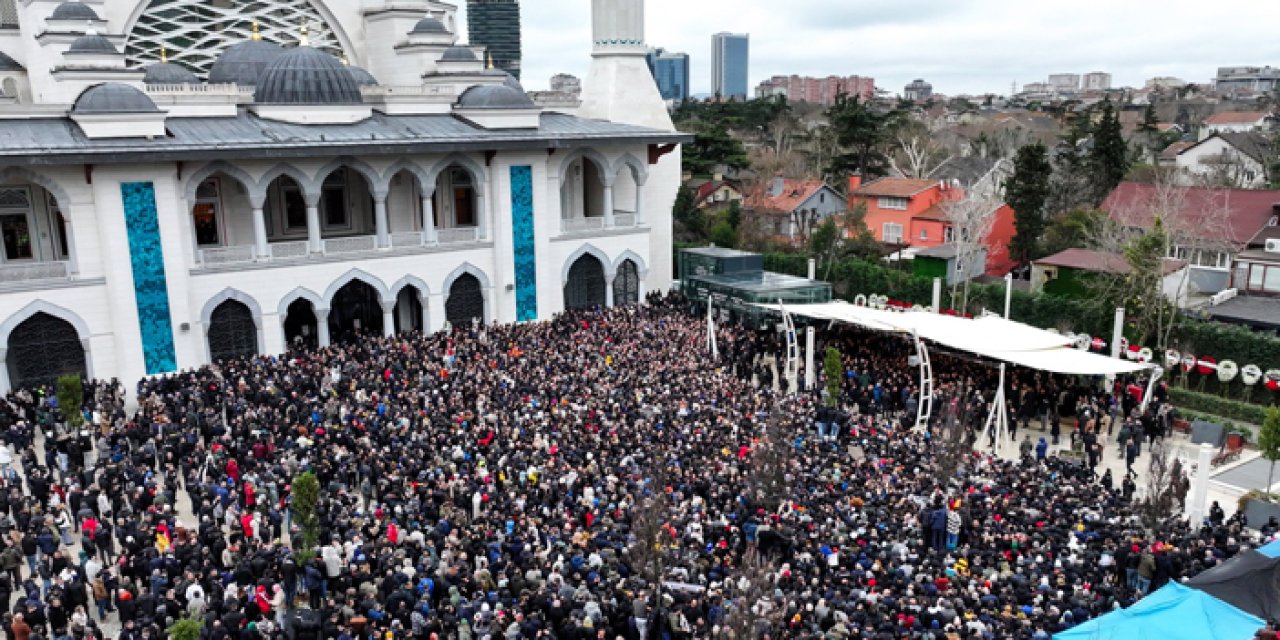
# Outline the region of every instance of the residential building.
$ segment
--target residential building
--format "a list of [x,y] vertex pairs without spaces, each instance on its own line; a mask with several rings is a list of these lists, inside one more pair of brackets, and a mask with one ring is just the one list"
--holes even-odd
[[789,179],[776,175],[771,181],[759,185],[745,199],[744,208],[754,219],[764,234],[793,241],[804,239],[828,217],[846,210],[844,197],[822,180]]
[[688,99],[690,94],[690,56],[685,53],[670,52],[660,47],[649,51],[646,59],[659,91],[664,99],[670,101],[680,102]]
[[821,78],[791,75],[793,76],[775,76],[764,81],[757,86],[755,94],[758,98],[781,96],[792,102],[803,102],[826,106],[834,105],[839,95],[857,96],[865,100],[873,99],[876,92],[875,79],[858,76],[832,76]]
[[1273,128],[1274,119],[1268,112],[1258,111],[1233,111],[1214,114],[1205,119],[1199,131],[1199,139],[1203,140],[1214,134],[1223,133],[1232,133],[1269,130]]
[[1180,171],[1179,177],[1183,184],[1221,185],[1247,189],[1264,188],[1268,181],[1267,165],[1275,158],[1271,137],[1256,130],[1242,133],[1216,133],[1205,139],[1188,145],[1177,153],[1174,162]]
[[1219,67],[1214,82],[1214,90],[1221,94],[1228,94],[1241,90],[1256,93],[1265,93],[1273,91],[1280,86],[1280,68],[1248,66],[1239,66],[1235,67]]
[[573,75],[565,73],[561,73],[553,76],[550,80],[550,90],[568,95],[579,96],[582,90],[581,80],[577,77]]
[[987,249],[984,245],[970,250],[964,250],[955,242],[930,247],[916,252],[912,261],[912,271],[916,276],[928,278],[942,278],[946,284],[973,280],[984,275],[988,258]]
[[[1097,291],[1089,281],[1092,276],[1126,276],[1133,270],[1123,255],[1079,248],[1073,248],[1032,262],[1031,279],[1031,293],[1043,292],[1058,296],[1082,299],[1091,299],[1097,296]],[[1179,307],[1187,307],[1190,290],[1186,260],[1165,258],[1162,263],[1162,279],[1161,288],[1166,297]]]
[[1053,74],[1048,77],[1048,85],[1055,91],[1059,93],[1074,93],[1080,90],[1080,84],[1081,78],[1079,74],[1062,73],[1060,74]]
[[1082,87],[1084,91],[1106,91],[1112,89],[1112,74],[1104,72],[1091,72],[1083,76],[1083,82]]
[[1165,77],[1156,77],[1146,80],[1144,86],[1146,89],[1164,91],[1166,90],[1179,89],[1188,85],[1185,81],[1176,77],[1167,76]]
[[933,86],[922,79],[916,79],[904,87],[903,99],[910,101],[927,101],[933,96]]
[[[680,181],[679,145],[691,137],[676,132],[643,63],[643,0],[596,0],[592,73],[578,116],[543,110],[507,72],[487,68],[480,51],[458,44],[454,5],[433,0],[330,3],[331,13],[291,0],[235,4],[185,0],[105,3],[22,2],[15,37],[0,42],[5,78],[22,98],[0,103],[0,127],[5,136],[0,185],[0,392],[73,373],[125,382],[199,367],[223,358],[284,353],[288,347],[484,322],[535,321],[568,309],[632,303],[671,285],[671,208]],[[138,67],[127,65],[123,42],[145,41]],[[297,21],[311,25],[299,38]],[[35,38],[50,29],[58,38]]]
[[729,205],[733,202],[741,203],[744,199],[744,195],[737,185],[732,181],[725,180],[723,175],[717,173],[710,179],[693,179],[686,182],[685,186],[694,191],[695,204],[697,208],[705,210],[718,210]]
[[[963,199],[966,193],[961,185],[947,180],[926,180],[902,178],[882,178],[863,185],[859,176],[853,176],[849,184],[849,208],[864,206],[867,212],[865,221],[869,230],[877,241],[898,247],[928,248],[956,242],[955,231],[946,211],[946,202]],[[1008,246],[1015,233],[1013,210],[996,199],[998,203],[992,230],[982,242],[986,249],[986,270],[988,274],[1003,276],[1016,265],[1010,258]]]
[[[1238,254],[1234,269],[1232,286],[1247,295],[1263,295],[1280,297],[1280,209],[1276,213],[1268,223],[1249,243],[1245,250]],[[1280,325],[1280,316],[1273,316],[1272,321]]]
[[467,22],[470,44],[484,47],[495,68],[505,71],[517,79],[520,79],[522,53],[520,8],[517,0],[467,0]]
[[749,35],[723,32],[713,35],[712,50],[712,90],[714,95],[722,99],[736,99],[745,100],[748,96],[749,56]]
[[1232,265],[1239,250],[1247,245],[1280,211],[1280,190],[1263,190],[1195,187],[1181,187],[1170,193],[1155,185],[1123,181],[1106,199],[1101,207],[1116,222],[1133,228],[1150,229],[1157,214],[1165,225],[1180,241],[1170,249],[1170,257],[1189,261],[1191,293],[1210,297],[1230,287]]

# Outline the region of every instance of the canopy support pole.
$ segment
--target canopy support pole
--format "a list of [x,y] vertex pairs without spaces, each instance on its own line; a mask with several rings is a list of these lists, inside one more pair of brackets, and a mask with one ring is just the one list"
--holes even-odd
[[[1195,476],[1192,482],[1190,504],[1186,505],[1189,521],[1193,531],[1197,531],[1207,514],[1207,494],[1210,477],[1210,473],[1214,451],[1213,446],[1206,443],[1201,443],[1198,453],[1198,458]],[[1269,487],[1265,490],[1270,491]]]
[[913,338],[917,358],[919,362],[921,379],[920,384],[920,394],[915,426],[916,431],[927,429],[932,415],[934,396],[934,382],[929,354],[926,346],[921,340],[917,332],[913,331]]
[[999,383],[983,433],[984,437],[989,437],[990,441],[994,443],[993,450],[998,448],[1000,438],[1009,431],[1005,392],[1006,372],[1006,363],[1000,363]]
[[707,301],[707,333],[706,346],[708,351],[714,360],[718,360],[718,347],[716,335],[716,327],[714,317],[713,298],[709,295]]
[[1145,414],[1152,398],[1156,384],[1163,374],[1163,369],[1157,365],[1151,367],[1151,373],[1149,382],[1145,391],[1141,405],[1141,412]]
[[805,385],[807,390],[811,390],[816,386],[815,352],[816,332],[813,326],[806,327],[805,376]]
[[788,390],[794,393],[798,391],[797,384],[799,362],[800,358],[798,339],[793,318],[786,310],[781,299],[779,299],[779,308],[782,313],[786,343],[786,359],[784,371],[784,376],[789,386]]

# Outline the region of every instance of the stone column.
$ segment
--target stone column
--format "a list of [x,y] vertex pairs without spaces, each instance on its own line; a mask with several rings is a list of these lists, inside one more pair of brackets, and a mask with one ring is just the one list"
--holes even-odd
[[386,194],[375,194],[374,198],[376,243],[379,248],[386,248],[390,247],[389,227],[386,202],[387,198]]
[[264,209],[261,205],[252,207],[252,218],[254,237],[255,257],[260,260],[270,259]]
[[604,222],[605,228],[614,228],[615,224],[614,199],[613,192],[613,188],[611,184],[606,184],[603,190]]
[[5,393],[9,392],[11,383],[7,367],[7,348],[0,347],[0,393]]
[[421,200],[422,206],[422,229],[425,244],[437,244],[438,238],[434,222],[434,204],[432,195],[428,194],[422,196]]
[[328,347],[331,343],[330,333],[328,323],[329,309],[315,309],[314,313],[317,319],[317,329],[318,343],[320,347]]
[[635,226],[643,226],[645,222],[644,203],[643,192],[644,194],[644,182],[637,181],[636,187],[635,206]]
[[488,197],[489,186],[490,182],[486,181],[481,189],[477,190],[476,196],[478,201],[477,229],[477,238],[482,241],[488,237],[489,230],[490,210],[491,198]]
[[[1185,505],[1191,527],[1195,530],[1208,514],[1208,492],[1212,462],[1214,450],[1211,444],[1200,444],[1196,474],[1192,481],[1191,494],[1189,498],[1189,504]],[[1265,490],[1270,491],[1269,487]]]
[[606,297],[605,302],[605,306],[610,308],[615,305],[614,294],[614,287],[613,285],[616,278],[616,274],[606,274],[606,284],[605,291]]
[[384,337],[390,337],[395,335],[395,319],[394,315],[395,301],[393,300],[389,302],[381,302],[383,313],[383,333]]
[[309,201],[306,209],[309,248],[311,253],[322,253],[322,248],[321,225],[319,211],[319,205],[318,201],[313,203]]

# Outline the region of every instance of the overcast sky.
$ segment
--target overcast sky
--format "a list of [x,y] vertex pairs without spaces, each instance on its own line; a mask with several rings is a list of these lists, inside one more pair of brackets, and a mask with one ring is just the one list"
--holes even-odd
[[[691,55],[693,93],[709,92],[711,35],[721,30],[751,34],[750,86],[774,74],[874,76],[878,86],[895,94],[914,78],[924,77],[942,94],[1008,92],[1011,83],[1042,81],[1051,73],[1109,71],[1117,86],[1140,86],[1147,77],[1173,75],[1195,83],[1209,80],[1219,65],[1280,65],[1280,2],[1265,0],[1078,0],[1065,2],[1007,0],[647,0],[647,43]],[[590,63],[590,0],[522,0],[524,85],[530,90],[546,88],[551,75],[562,71],[583,77]],[[465,16],[465,0],[451,0],[460,5],[460,16]]]

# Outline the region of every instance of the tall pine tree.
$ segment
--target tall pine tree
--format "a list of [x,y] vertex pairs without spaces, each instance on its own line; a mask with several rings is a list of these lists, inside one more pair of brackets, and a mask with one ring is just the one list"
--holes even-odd
[[1016,233],[1010,244],[1010,256],[1022,266],[1039,257],[1040,240],[1046,230],[1045,205],[1050,193],[1050,180],[1052,172],[1047,149],[1043,144],[1036,143],[1019,148],[1015,161],[1014,173],[1006,184],[1006,200],[1015,213],[1015,225]]
[[1129,149],[1124,139],[1118,113],[1110,100],[1104,100],[1101,109],[1101,116],[1093,132],[1093,146],[1089,155],[1089,166],[1095,188],[1095,206],[1100,204],[1120,183],[1128,172],[1131,165]]

